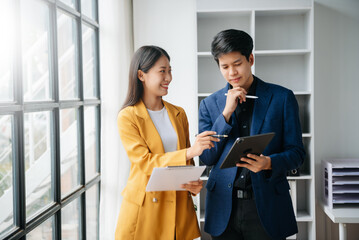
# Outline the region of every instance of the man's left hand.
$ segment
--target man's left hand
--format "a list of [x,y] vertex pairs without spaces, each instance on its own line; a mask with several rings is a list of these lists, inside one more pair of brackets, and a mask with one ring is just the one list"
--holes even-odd
[[244,167],[256,173],[262,170],[270,170],[271,168],[271,158],[262,154],[259,156],[258,156],[254,154],[247,154],[247,159],[246,157],[242,157],[240,160],[246,163],[237,163],[236,166],[239,167]]

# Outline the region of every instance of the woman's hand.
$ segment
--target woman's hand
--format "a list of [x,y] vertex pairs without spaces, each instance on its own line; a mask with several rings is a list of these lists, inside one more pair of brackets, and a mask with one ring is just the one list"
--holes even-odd
[[201,155],[204,150],[207,149],[214,147],[214,143],[212,142],[219,142],[220,140],[221,139],[217,138],[210,136],[216,134],[217,133],[213,131],[205,131],[197,135],[195,142],[192,147],[191,147],[187,149],[186,158],[188,160],[193,158],[193,157]]
[[194,181],[189,182],[185,184],[183,184],[180,186],[184,189],[185,189],[195,195],[199,193],[201,190],[203,186],[203,181],[199,179],[200,180]]

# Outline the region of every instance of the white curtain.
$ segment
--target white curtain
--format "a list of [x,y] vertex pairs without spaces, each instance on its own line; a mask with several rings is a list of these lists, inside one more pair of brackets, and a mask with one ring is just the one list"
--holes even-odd
[[128,72],[130,61],[133,53],[132,0],[104,0],[99,2],[100,45],[101,97],[102,101],[101,108],[101,184],[100,207],[100,240],[113,240],[119,210],[122,199],[121,192],[126,183],[129,172],[129,162],[126,154],[121,144],[117,128],[117,114],[121,107],[125,98],[128,84]]

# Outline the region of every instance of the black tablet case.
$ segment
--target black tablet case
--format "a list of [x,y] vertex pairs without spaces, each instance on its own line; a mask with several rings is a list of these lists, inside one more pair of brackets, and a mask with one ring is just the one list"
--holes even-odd
[[226,168],[235,167],[237,163],[241,162],[239,158],[244,157],[249,153],[259,155],[263,152],[274,136],[276,134],[273,132],[270,133],[268,133],[250,136],[238,138],[236,140],[232,146],[229,152],[223,161],[220,167],[222,169]]

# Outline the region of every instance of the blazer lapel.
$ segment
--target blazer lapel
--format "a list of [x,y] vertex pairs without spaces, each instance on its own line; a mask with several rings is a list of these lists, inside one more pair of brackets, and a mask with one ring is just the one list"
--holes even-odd
[[273,94],[268,91],[266,91],[268,87],[268,85],[261,80],[257,78],[256,96],[257,94],[258,98],[255,101],[253,112],[252,124],[251,128],[250,135],[254,135],[259,134],[262,125],[266,115],[268,108],[269,105],[271,101],[272,95]]
[[150,152],[157,153],[163,153],[165,152],[161,138],[146,108],[146,107],[143,102],[140,98],[139,102],[134,105],[135,111],[135,112],[138,117],[140,128],[140,130],[143,134],[143,136],[150,150]]
[[179,119],[177,119],[179,115],[179,110],[170,104],[163,100],[162,101],[167,110],[171,123],[174,128],[177,135],[177,150],[185,148],[187,146],[181,146],[181,144],[186,142],[186,140],[185,136],[181,136],[184,135],[179,133],[181,133],[180,129],[183,129],[183,126],[180,126],[181,123],[180,123]]

